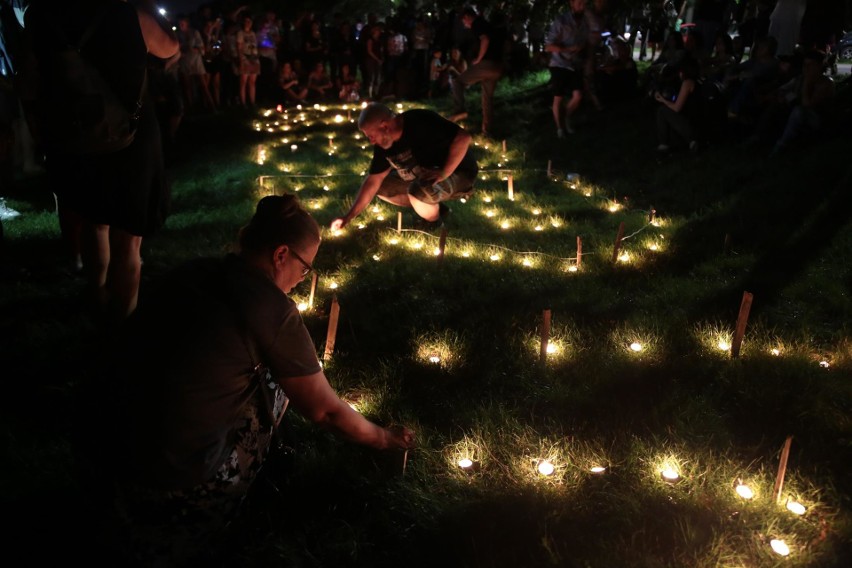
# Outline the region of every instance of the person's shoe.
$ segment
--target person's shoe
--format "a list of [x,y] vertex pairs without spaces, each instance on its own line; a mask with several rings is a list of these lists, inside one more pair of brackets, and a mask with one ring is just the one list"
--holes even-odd
[[557,138],[560,139],[564,139],[566,136],[564,129],[560,128],[558,129],[557,130]]
[[668,152],[669,150],[669,146],[665,144],[660,144],[657,148],[657,152],[662,153]]
[[699,144],[697,140],[693,140],[689,142],[689,150],[692,152],[696,152],[699,148]]

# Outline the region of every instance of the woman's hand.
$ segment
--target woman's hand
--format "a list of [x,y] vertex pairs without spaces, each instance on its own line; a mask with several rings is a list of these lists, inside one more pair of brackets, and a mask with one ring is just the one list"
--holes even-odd
[[392,426],[385,429],[385,440],[384,449],[401,449],[406,450],[414,448],[416,444],[414,431],[403,426]]
[[345,227],[348,221],[345,217],[341,218],[337,218],[332,221],[330,225],[330,229],[334,231],[340,230]]

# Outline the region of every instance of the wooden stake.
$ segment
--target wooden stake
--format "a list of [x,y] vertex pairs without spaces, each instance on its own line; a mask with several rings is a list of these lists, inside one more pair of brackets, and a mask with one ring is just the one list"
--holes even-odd
[[617,261],[624,232],[625,227],[625,223],[621,221],[618,231],[614,246],[612,261],[614,263]]
[[504,155],[507,151],[507,143],[505,139],[502,142],[502,151]]
[[649,212],[649,223],[653,223],[655,219],[656,211],[653,207],[652,205]]
[[731,347],[731,354],[732,358],[738,357],[747,324],[753,297],[751,293],[746,291],[743,295],[734,335]]
[[336,339],[336,334],[339,316],[339,306],[336,295],[333,298],[331,307],[327,337],[323,360],[326,361],[330,360],[333,352]]
[[781,453],[778,472],[776,478],[773,495],[775,501],[778,502],[781,496],[789,455],[792,440],[792,436],[788,436],[786,439]]
[[551,179],[552,177],[552,161],[550,160],[548,160],[547,165],[547,175],[548,179]]
[[582,240],[580,236],[576,236],[577,244],[577,256],[576,265],[578,269],[581,267],[582,259]]
[[402,471],[402,475],[404,476],[406,471],[408,454],[408,450],[406,449],[403,454]]
[[547,354],[547,348],[549,340],[551,324],[551,310],[547,309],[543,311],[543,319],[541,329],[540,364],[545,365]]
[[724,239],[723,250],[724,254],[728,254],[730,247],[731,241],[731,237],[730,233],[726,233]]
[[441,230],[439,241],[438,265],[441,266],[444,258],[444,253],[448,234],[448,230],[445,225]]
[[402,229],[402,211],[398,212],[397,221],[397,229],[398,233],[401,233]]
[[316,272],[313,272],[311,281],[311,285],[308,305],[309,309],[313,308],[314,301],[316,288],[318,279],[318,276]]
[[508,178],[507,186],[508,188],[508,198],[510,201],[514,201],[513,175],[509,173]]

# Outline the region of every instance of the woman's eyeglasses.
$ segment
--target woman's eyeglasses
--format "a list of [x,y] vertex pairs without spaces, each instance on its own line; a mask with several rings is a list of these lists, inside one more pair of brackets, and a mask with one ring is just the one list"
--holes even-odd
[[307,262],[292,249],[292,247],[287,248],[291,254],[304,266],[302,270],[301,275],[304,278],[314,270],[311,264]]

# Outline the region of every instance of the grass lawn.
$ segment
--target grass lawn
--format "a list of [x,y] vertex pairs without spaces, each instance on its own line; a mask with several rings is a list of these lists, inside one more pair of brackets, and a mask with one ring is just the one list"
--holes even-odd
[[[635,100],[579,113],[576,135],[556,140],[543,73],[499,84],[496,100],[496,140],[475,139],[482,178],[469,201],[453,202],[444,257],[436,258],[439,236],[413,231],[410,211],[397,233],[397,209],[378,202],[338,235],[327,232],[315,264],[320,272],[313,304],[302,313],[322,357],[333,298],[341,309],[335,344],[324,370],[335,388],[363,413],[379,423],[403,423],[418,431],[419,447],[407,455],[382,454],[346,443],[289,414],[289,474],[258,486],[237,526],[228,565],[299,566],[621,567],[847,566],[852,556],[852,299],[852,226],[849,214],[848,116],[825,137],[771,157],[768,146],[746,147],[732,129],[722,127],[699,152],[656,157],[653,103]],[[14,530],[5,534],[22,558],[96,559],[98,544],[87,539],[86,515],[73,481],[69,440],[73,387],[86,374],[99,333],[80,304],[82,285],[62,251],[52,197],[43,177],[30,177],[5,192],[6,204],[23,214],[4,223],[6,241],[1,289],[3,378],[3,505]],[[173,168],[173,212],[164,230],[143,244],[143,288],[181,260],[225,253],[262,195],[295,191],[324,227],[349,206],[372,154],[352,122],[358,111],[333,106],[190,118],[183,125]],[[754,298],[738,358],[730,352],[744,291]],[[781,451],[788,436],[793,437],[781,496],[773,498]],[[477,132],[478,89],[470,93],[470,131]],[[550,316],[547,356],[541,357],[545,313]],[[310,282],[293,293],[295,301],[308,304]],[[789,556],[774,553],[771,540],[786,542]],[[448,113],[450,101],[438,98],[432,108]],[[616,256],[613,247],[622,223],[624,237]],[[677,482],[663,480],[663,470],[678,472]],[[740,483],[752,490],[750,500],[736,492]],[[787,510],[792,502],[805,506],[802,516]]]

